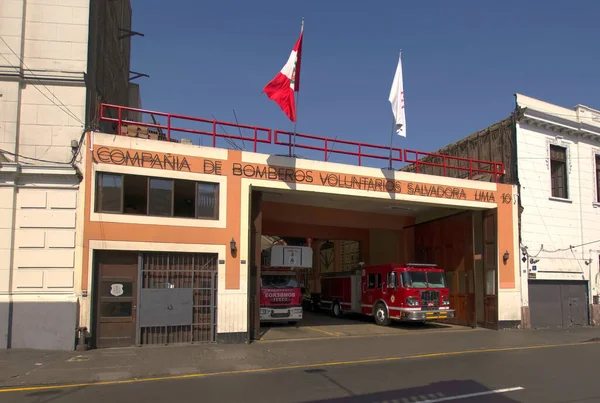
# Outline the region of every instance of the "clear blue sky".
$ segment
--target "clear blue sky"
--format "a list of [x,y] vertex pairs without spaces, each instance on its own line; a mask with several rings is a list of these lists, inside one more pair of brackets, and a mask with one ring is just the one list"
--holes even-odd
[[600,1],[513,0],[491,1],[359,1],[355,0],[267,1],[211,1],[181,0],[166,3],[158,0],[132,0],[134,30],[144,32],[145,38],[133,37],[131,69],[149,74],[150,78],[140,79],[143,108],[210,118],[232,121],[234,107],[240,123],[290,130],[292,126],[278,106],[260,92],[283,66],[299,34],[301,17],[305,17],[305,34],[302,65],[302,84],[298,109],[298,132],[387,145],[389,141],[392,117],[388,96],[400,48],[403,52],[405,98],[408,138],[394,138],[394,146],[432,151],[507,117],[515,107],[513,94],[517,92],[570,108],[579,103],[600,109],[598,25]]

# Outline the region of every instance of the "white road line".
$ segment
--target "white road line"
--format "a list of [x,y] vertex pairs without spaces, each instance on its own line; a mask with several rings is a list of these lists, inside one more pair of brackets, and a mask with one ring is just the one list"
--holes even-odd
[[488,395],[505,393],[523,390],[525,389],[522,387],[514,387],[510,388],[506,388],[487,391],[467,394],[461,395],[444,397],[435,399],[427,400],[421,400],[414,403],[434,403],[462,399],[468,399],[468,398],[484,396]]

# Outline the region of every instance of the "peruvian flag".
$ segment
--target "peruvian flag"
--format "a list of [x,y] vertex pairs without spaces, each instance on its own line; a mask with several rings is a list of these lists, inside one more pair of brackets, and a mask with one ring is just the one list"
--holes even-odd
[[287,62],[276,76],[264,87],[263,92],[272,100],[277,103],[292,122],[296,122],[296,110],[294,93],[299,91],[301,61],[303,32],[303,27],[304,23],[302,23],[301,33],[291,53]]

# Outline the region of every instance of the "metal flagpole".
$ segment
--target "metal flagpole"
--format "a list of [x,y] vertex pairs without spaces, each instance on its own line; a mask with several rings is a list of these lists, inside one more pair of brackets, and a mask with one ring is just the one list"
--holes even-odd
[[[293,150],[291,158],[292,157],[296,157],[295,151],[296,149],[296,132],[297,124],[299,100],[299,92],[298,90],[295,97],[296,119],[294,123],[293,132]],[[304,23],[304,18],[302,18],[301,25],[301,32],[303,35]],[[301,53],[300,55],[297,55],[297,57],[301,57]],[[302,40],[303,42],[303,37]]]
[[294,122],[293,133],[293,152],[291,157],[296,157],[295,151],[296,147],[296,132],[298,112],[299,98],[299,91],[296,96],[296,101],[295,99],[296,107],[296,121]]
[[389,169],[392,170],[393,170],[392,159],[392,153],[393,141],[395,130],[396,125],[395,118],[396,117],[392,116],[392,125],[390,141],[389,160]]

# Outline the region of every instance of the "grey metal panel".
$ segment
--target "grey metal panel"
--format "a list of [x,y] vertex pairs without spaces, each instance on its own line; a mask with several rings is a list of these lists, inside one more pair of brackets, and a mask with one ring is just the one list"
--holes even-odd
[[529,281],[529,295],[530,319],[532,327],[562,327],[562,304],[560,294],[560,286],[558,283],[543,281]]
[[193,325],[193,289],[174,288],[172,289],[141,289],[139,317],[141,327],[166,326]]
[[529,281],[529,298],[531,325],[533,327],[560,327],[583,326],[589,324],[589,316],[588,312],[589,308],[587,290],[587,282],[583,281],[555,280],[536,280],[534,281]]
[[561,292],[563,303],[563,326],[586,326],[589,322],[588,317],[589,301],[587,293],[587,283],[579,281],[577,282],[563,282],[561,285]]
[[136,325],[135,344],[140,346],[141,342],[141,335],[140,316],[140,312],[139,305],[142,288],[143,276],[143,254],[138,252],[138,270],[137,293],[137,300],[133,303],[137,305],[135,311],[136,319]]
[[78,304],[74,301],[62,301],[58,302],[14,302],[12,326],[11,348],[73,351],[75,346],[75,333],[78,311]]

